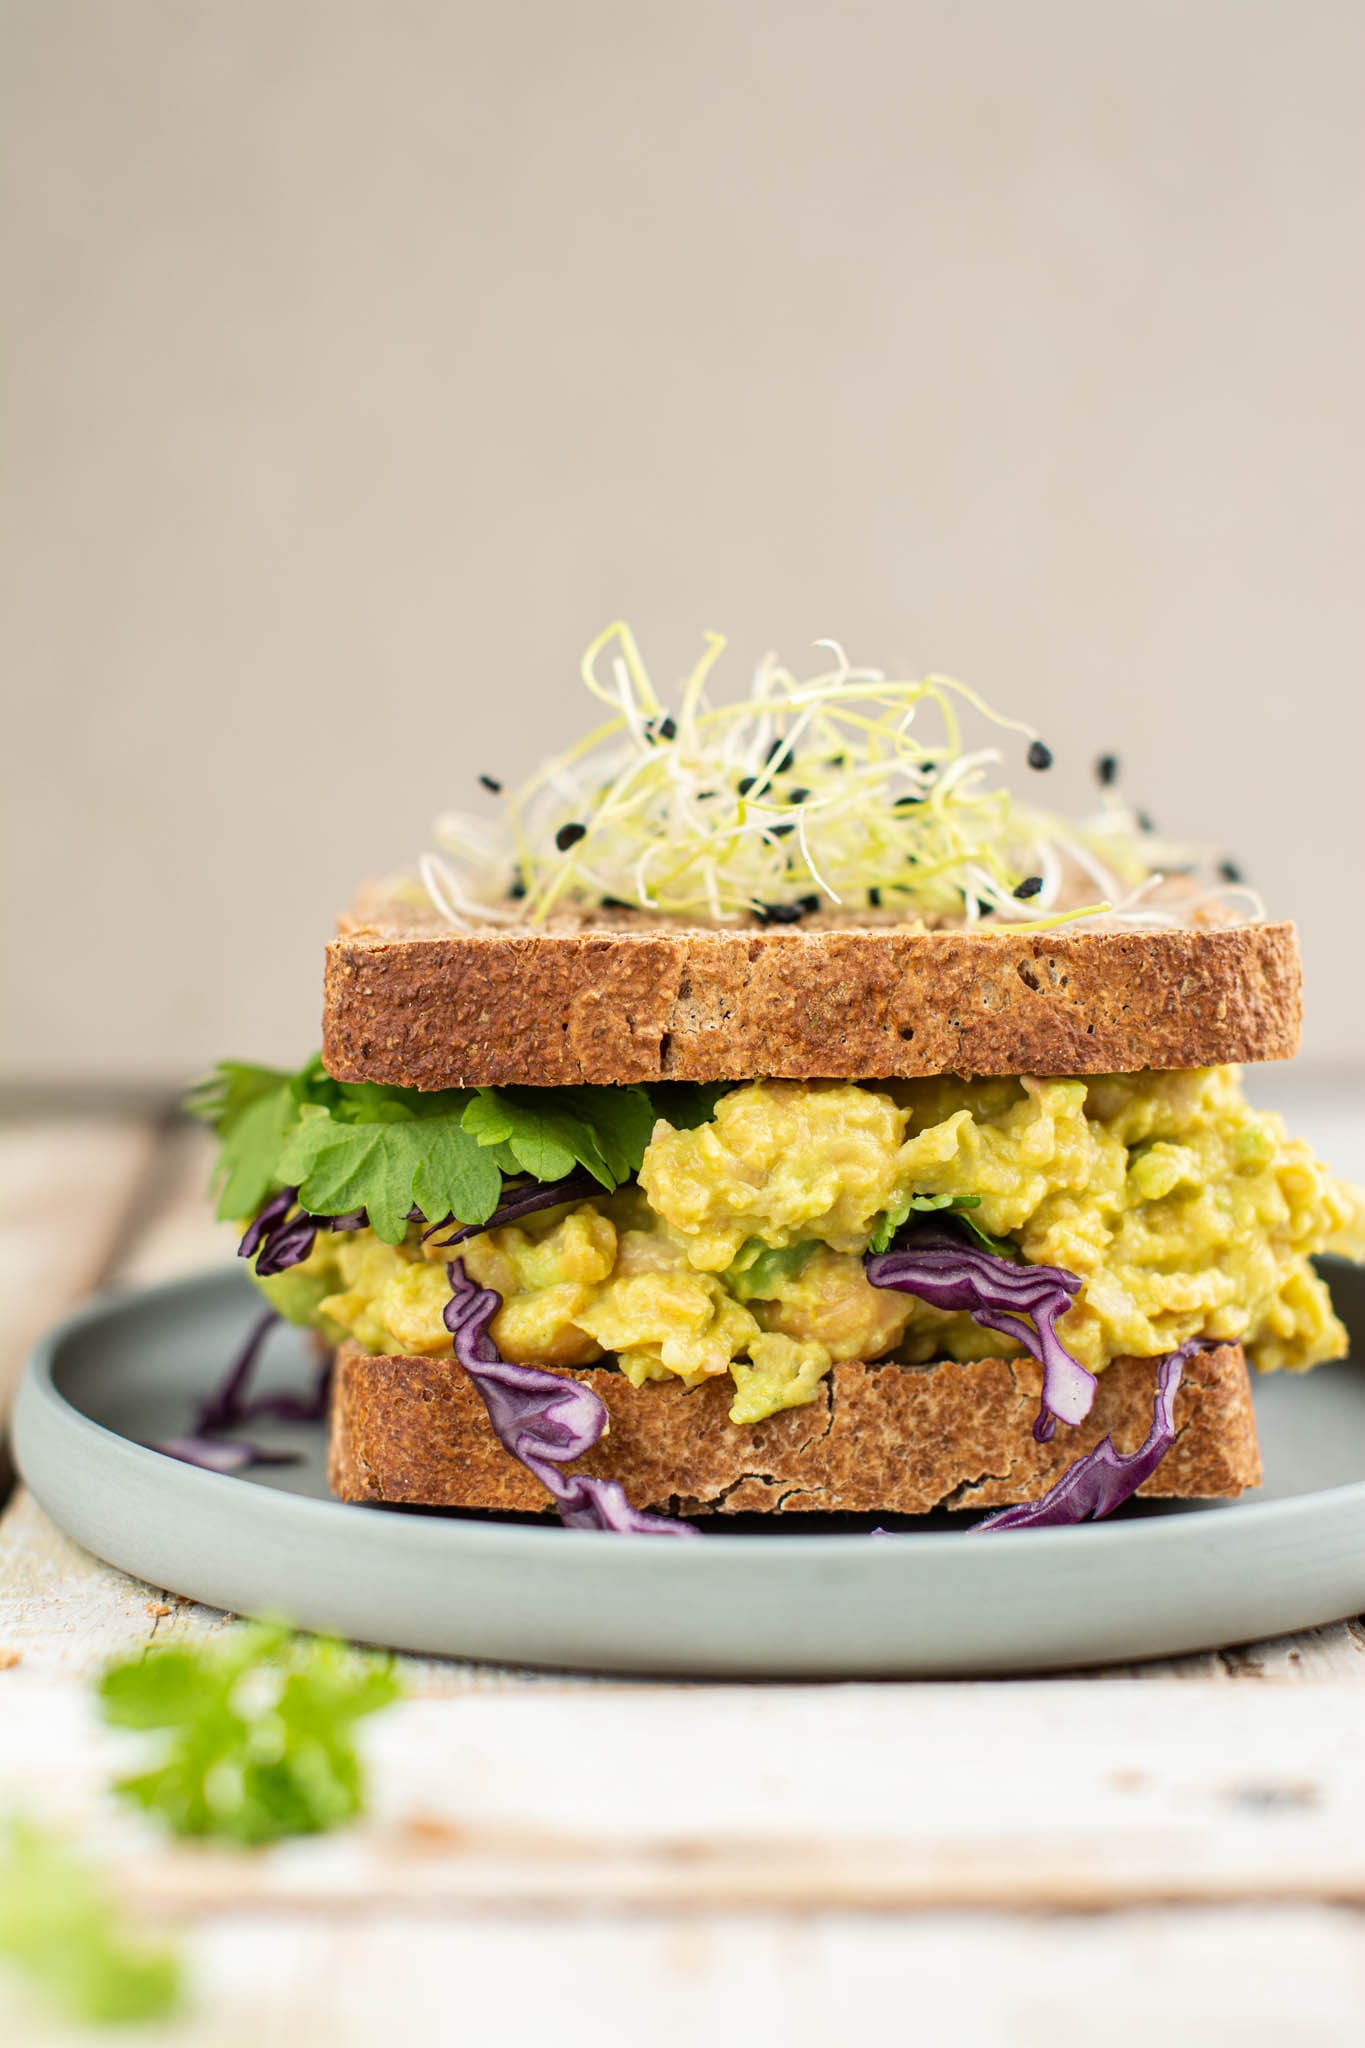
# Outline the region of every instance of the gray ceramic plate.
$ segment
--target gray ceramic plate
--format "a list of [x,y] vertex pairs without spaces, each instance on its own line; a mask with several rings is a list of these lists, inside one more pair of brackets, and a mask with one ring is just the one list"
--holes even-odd
[[[945,1518],[875,1542],[861,1529],[813,1530],[794,1517],[779,1530],[709,1533],[694,1545],[571,1532],[552,1526],[346,1506],[326,1497],[320,1426],[253,1430],[260,1440],[305,1451],[305,1462],[231,1478],[202,1472],[143,1448],[144,1441],[184,1431],[196,1395],[214,1383],[260,1304],[245,1277],[231,1270],[94,1303],[49,1334],[30,1361],[15,1414],[16,1455],[26,1480],[51,1517],[94,1553],[154,1584],[231,1611],[284,1613],[301,1626],[406,1649],[547,1666],[739,1676],[941,1675],[1038,1670],[1186,1652],[1317,1625],[1365,1609],[1365,1368],[1344,1364],[1260,1384],[1256,1398],[1268,1481],[1261,1492],[1234,1506],[1131,1511],[1108,1524],[977,1537]],[[305,1340],[282,1331],[267,1357],[263,1383],[305,1385],[311,1369]],[[1365,1328],[1365,1280],[1344,1267],[1333,1274],[1339,1304],[1359,1335]]]

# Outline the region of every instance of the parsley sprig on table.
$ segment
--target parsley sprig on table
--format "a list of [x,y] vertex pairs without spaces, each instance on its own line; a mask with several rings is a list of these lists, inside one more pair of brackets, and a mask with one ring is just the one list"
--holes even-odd
[[103,1717],[114,1726],[164,1735],[159,1758],[149,1769],[116,1781],[115,1790],[181,1836],[219,1836],[247,1846],[328,1829],[356,1816],[364,1801],[363,1771],[353,1738],[356,1721],[385,1707],[401,1695],[391,1660],[361,1653],[333,1641],[300,1637],[278,1624],[252,1624],[232,1629],[223,1640],[205,1645],[156,1647],[106,1669],[98,1691]]
[[69,2019],[93,2025],[155,2020],[169,2016],[181,2002],[182,1980],[179,1960],[171,1950],[149,1941],[128,1924],[97,1875],[60,1839],[17,1817],[0,1830],[0,1955]]
[[364,1209],[376,1234],[391,1245],[401,1241],[414,1206],[430,1222],[485,1223],[498,1206],[504,1174],[554,1182],[580,1166],[609,1191],[637,1172],[657,1116],[685,1128],[709,1119],[723,1087],[682,1085],[454,1090],[430,1092],[333,1081],[316,1056],[295,1073],[225,1061],[188,1095],[186,1107],[216,1129],[221,1145],[215,1180],[220,1218],[237,1221],[253,1215],[276,1187],[296,1187],[300,1206],[319,1216],[340,1216]]

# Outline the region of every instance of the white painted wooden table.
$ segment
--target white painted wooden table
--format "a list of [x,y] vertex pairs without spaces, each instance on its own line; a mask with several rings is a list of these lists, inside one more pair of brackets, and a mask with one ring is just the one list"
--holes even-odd
[[[1038,1682],[713,1686],[560,1679],[453,1662],[403,1660],[410,1698],[371,1725],[372,1813],[353,1830],[256,1854],[170,1845],[107,1798],[107,1781],[128,1752],[92,1715],[90,1681],[107,1658],[150,1640],[210,1634],[224,1619],[104,1567],[63,1538],[20,1487],[0,1520],[0,1810],[14,1805],[72,1829],[134,1908],[182,1924],[195,1998],[186,2020],[144,2037],[171,2044],[326,2044],[687,2048],[700,2044],[954,2043],[954,2048],[1093,2048],[1110,2043],[1337,2044],[1365,2037],[1365,1627],[1355,1622],[1275,1643],[1118,1672]],[[96,1284],[145,1282],[231,1255],[201,1203],[207,1151],[199,1137],[134,1117],[71,1117],[0,1125],[0,1388],[10,1387],[29,1338]],[[1337,1086],[1297,1087],[1296,1121],[1347,1169],[1365,1176],[1365,1114]],[[0,2043],[78,2039],[31,2022],[0,1977]]]

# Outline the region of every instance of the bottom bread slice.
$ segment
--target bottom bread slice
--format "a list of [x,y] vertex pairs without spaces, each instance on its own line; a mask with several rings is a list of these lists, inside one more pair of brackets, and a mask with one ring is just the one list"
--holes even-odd
[[[689,1393],[677,1382],[651,1382],[639,1388],[605,1366],[576,1370],[568,1376],[590,1387],[608,1408],[610,1431],[573,1469],[620,1480],[634,1505],[690,1515],[777,1511],[924,1513],[934,1508],[983,1509],[1038,1498],[1071,1462],[1109,1433],[1122,1453],[1136,1449],[1151,1427],[1157,1360],[1119,1359],[1101,1374],[1092,1415],[1076,1429],[1059,1426],[1051,1444],[1038,1444],[1033,1436],[1042,1372],[1031,1358],[928,1365],[839,1363],[821,1384],[816,1401],[749,1426],[727,1420],[734,1391],[728,1374]],[[473,1383],[452,1357],[372,1356],[349,1344],[337,1353],[331,1418],[330,1483],[345,1501],[529,1512],[549,1509],[545,1491],[497,1442]],[[1186,1366],[1176,1403],[1177,1439],[1141,1492],[1145,1496],[1228,1498],[1260,1482],[1261,1469],[1246,1363],[1240,1345],[1201,1352]]]

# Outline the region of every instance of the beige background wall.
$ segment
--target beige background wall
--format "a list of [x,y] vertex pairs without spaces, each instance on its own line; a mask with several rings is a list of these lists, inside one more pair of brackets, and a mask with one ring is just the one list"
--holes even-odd
[[665,677],[688,662],[704,625],[728,630],[739,661],[836,633],[863,659],[951,668],[1046,730],[1078,792],[1089,757],[1115,746],[1162,823],[1198,827],[1236,852],[1306,937],[1316,1059],[1361,1051],[1362,611],[1365,14],[1349,0],[979,0],[810,7],[796,0],[473,7],[426,0],[7,0],[0,17],[5,229],[3,1064],[9,1075],[168,1077],[227,1051],[294,1060],[315,1037],[320,940],[353,881],[420,850],[435,809],[471,798],[480,768],[512,775],[579,721],[576,654],[601,623],[626,611]]

